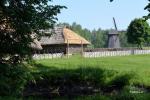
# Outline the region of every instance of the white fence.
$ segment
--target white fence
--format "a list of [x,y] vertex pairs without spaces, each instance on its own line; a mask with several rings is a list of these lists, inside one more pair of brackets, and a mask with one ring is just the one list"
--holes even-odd
[[92,58],[97,57],[101,57],[114,56],[120,56],[133,55],[146,54],[150,54],[150,50],[127,50],[125,51],[104,51],[90,52],[84,52],[83,55],[85,57]]
[[[83,53],[83,57],[90,58],[102,57],[115,56],[120,56],[133,55],[148,54],[150,54],[150,50],[122,50],[118,51],[103,51],[89,52],[85,52]],[[55,53],[53,54],[35,54],[32,56],[34,60],[35,59],[47,59],[62,58],[64,55],[64,53]]]
[[32,56],[34,60],[35,59],[47,59],[60,58],[64,56],[64,54],[62,53],[56,53],[52,54],[35,54]]

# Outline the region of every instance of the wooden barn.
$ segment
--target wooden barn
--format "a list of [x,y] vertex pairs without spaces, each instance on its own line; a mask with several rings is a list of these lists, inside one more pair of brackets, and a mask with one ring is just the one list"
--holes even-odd
[[[43,49],[39,51],[41,52],[39,53],[62,53],[67,54],[78,53],[82,52],[83,48],[86,48],[88,44],[89,45],[91,43],[76,33],[69,29],[64,27],[55,27],[53,31],[54,32],[50,37],[46,36],[43,36],[40,41],[41,44]],[[47,30],[43,32],[50,33],[51,33],[52,30]]]

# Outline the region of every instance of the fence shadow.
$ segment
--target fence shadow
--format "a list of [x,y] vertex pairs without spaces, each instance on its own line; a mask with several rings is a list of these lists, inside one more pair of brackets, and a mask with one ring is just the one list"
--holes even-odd
[[37,96],[48,97],[52,98],[56,96],[66,96],[70,98],[72,98],[76,96],[87,95],[89,95],[99,93],[110,93],[115,90],[115,91],[119,91],[123,89],[125,87],[124,86],[128,85],[131,78],[131,76],[130,74],[126,74],[118,76],[116,76],[117,72],[113,70],[106,70],[98,68],[93,68],[92,66],[88,66],[83,68],[82,65],[80,68],[74,69],[59,69],[55,67],[51,66],[44,66],[40,64],[35,64],[37,71],[31,73],[33,74],[34,80],[31,80],[26,86],[24,90],[24,95],[25,97],[32,96]]

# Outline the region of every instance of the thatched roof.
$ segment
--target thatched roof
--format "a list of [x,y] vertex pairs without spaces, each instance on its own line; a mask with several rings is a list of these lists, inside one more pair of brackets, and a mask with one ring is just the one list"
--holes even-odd
[[53,33],[52,36],[49,37],[47,36],[42,37],[40,41],[42,45],[47,45],[62,44],[68,44],[66,43],[73,44],[90,44],[90,42],[89,42],[85,39],[76,33],[71,30],[67,28],[61,27],[55,27],[54,31],[54,35]]
[[[63,28],[61,27],[56,27],[55,26],[54,31],[48,30],[43,30],[45,31],[43,32],[48,34],[49,31],[49,34],[53,34],[50,36],[43,36],[40,41],[42,45],[46,45],[55,44],[64,44],[64,39],[63,32]],[[50,33],[53,32],[55,33]]]
[[64,28],[63,31],[64,35],[65,43],[74,44],[89,44],[91,43],[84,38],[79,35],[71,30],[66,28]]

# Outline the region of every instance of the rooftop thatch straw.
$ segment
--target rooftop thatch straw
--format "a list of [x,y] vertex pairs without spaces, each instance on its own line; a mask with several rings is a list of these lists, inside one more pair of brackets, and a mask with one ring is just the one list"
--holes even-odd
[[55,33],[51,35],[53,36],[48,37],[46,36],[42,37],[40,41],[42,45],[47,45],[62,44],[68,44],[66,43],[73,44],[86,44],[87,45],[91,43],[89,42],[85,39],[76,33],[71,30],[67,28],[61,27],[55,27],[54,32]]

